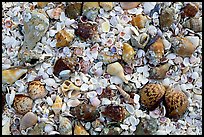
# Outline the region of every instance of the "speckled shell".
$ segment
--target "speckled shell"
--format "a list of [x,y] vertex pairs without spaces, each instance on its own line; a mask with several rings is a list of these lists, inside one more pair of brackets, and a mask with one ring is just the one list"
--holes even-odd
[[125,10],[129,10],[130,9],[135,8],[142,2],[120,2],[121,7]]
[[56,37],[57,42],[56,45],[58,47],[62,47],[69,46],[69,43],[73,40],[74,36],[74,35],[69,32],[68,32],[65,30],[59,30],[61,31],[57,32]]
[[178,91],[171,88],[168,88],[165,95],[165,104],[164,102],[166,109],[167,113],[167,117],[173,118],[177,119],[183,115],[187,109],[189,103],[187,97],[182,91]]
[[148,20],[147,17],[141,14],[133,16],[132,15],[132,19],[131,23],[133,26],[137,26],[140,30],[141,29],[145,27],[145,24],[147,21]]
[[60,123],[59,127],[59,131],[61,135],[72,135],[72,126],[71,122],[68,118],[60,116],[59,119],[59,123]]
[[160,58],[159,59],[163,57],[164,53],[164,47],[163,42],[161,38],[159,38],[154,42],[156,43],[154,43],[150,46],[150,50],[154,51],[155,55],[156,53],[156,58]]
[[127,43],[123,43],[123,47],[122,58],[126,63],[131,63],[134,59],[134,57],[136,53],[133,48],[132,46]]
[[68,2],[68,5],[66,6],[65,13],[69,18],[74,19],[75,19],[82,14],[82,5],[83,7],[82,2]]
[[74,131],[74,135],[89,135],[89,134],[85,129],[80,122],[78,122],[75,124]]
[[174,20],[173,17],[174,14],[173,9],[169,8],[164,8],[166,9],[162,9],[161,14],[159,18],[160,20],[160,24],[161,28],[169,28],[172,24]]
[[196,5],[192,3],[188,3],[184,8],[183,11],[185,16],[190,17],[194,17],[198,11],[199,10],[197,6],[198,5]]
[[28,112],[32,109],[33,101],[29,96],[22,94],[17,94],[16,96],[15,94],[14,102],[13,106],[17,113],[18,112],[20,114],[24,114]]
[[57,94],[54,104],[52,105],[52,109],[57,116],[60,112],[62,107],[62,98],[58,95]]
[[166,74],[169,69],[171,65],[172,64],[167,63],[158,67],[155,67],[150,70],[150,78],[155,79],[164,79],[166,76]]
[[193,17],[195,18],[191,18],[183,23],[183,27],[186,28],[187,28],[191,29],[196,32],[201,32],[202,30],[202,17],[198,18],[199,17]]
[[145,85],[140,91],[140,95],[141,103],[147,108],[151,111],[153,110],[159,105],[163,98],[165,93],[165,89],[166,90],[164,86],[159,84],[150,84],[152,83]]
[[30,97],[34,100],[40,98],[42,98],[46,96],[48,92],[46,90],[43,84],[39,81],[31,81],[28,86],[28,93]]
[[25,114],[20,121],[20,130],[23,130],[36,124],[37,122],[37,115],[32,112],[29,112]]

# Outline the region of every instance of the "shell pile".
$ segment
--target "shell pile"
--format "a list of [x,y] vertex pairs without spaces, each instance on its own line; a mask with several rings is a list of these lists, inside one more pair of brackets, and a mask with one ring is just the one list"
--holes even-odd
[[202,135],[202,10],[202,2],[98,2],[2,2],[2,133],[6,135],[137,135],[141,134],[150,135]]

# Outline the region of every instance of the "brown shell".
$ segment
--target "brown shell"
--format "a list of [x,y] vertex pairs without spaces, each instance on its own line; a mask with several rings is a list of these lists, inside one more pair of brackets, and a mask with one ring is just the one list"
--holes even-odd
[[140,95],[141,103],[147,108],[151,111],[153,110],[159,105],[163,98],[165,93],[165,87],[163,85],[157,84],[153,84],[152,83],[145,85],[140,91]]
[[126,10],[138,7],[138,5],[142,2],[120,2],[121,7]]
[[100,96],[98,97],[103,98],[109,98],[110,99],[114,96],[115,96],[116,93],[114,92],[113,91],[110,87],[106,87],[105,90],[104,88]]
[[150,50],[154,51],[155,55],[156,53],[156,58],[162,59],[161,58],[163,57],[164,53],[164,47],[163,42],[161,38],[159,38],[154,42],[156,43],[154,43],[150,46]]
[[123,121],[125,119],[127,112],[124,107],[120,106],[116,105],[118,106],[115,106],[111,104],[107,106],[106,107],[104,112],[102,112],[103,115],[113,120],[114,121],[118,121],[116,122]]
[[23,94],[19,94],[15,96],[14,101],[14,108],[18,113],[23,114],[27,113],[28,112],[32,109],[33,101],[30,97]]
[[82,2],[69,2],[67,6],[66,7],[65,12],[66,16],[67,16],[72,19],[75,19],[82,14],[82,5],[83,7]]
[[165,95],[165,103],[164,103],[166,108],[167,114],[166,112],[167,116],[168,117],[177,119],[183,115],[187,109],[189,103],[187,97],[183,92],[171,89],[168,89]]
[[184,7],[183,11],[185,16],[190,17],[194,17],[198,11],[198,7],[192,3],[189,3]]
[[193,18],[189,18],[191,19],[187,20],[183,23],[183,27],[186,28],[187,28],[191,29],[196,32],[201,32],[202,30],[202,16],[201,18],[195,17]]
[[48,92],[46,90],[43,84],[39,81],[33,81],[29,83],[28,88],[28,93],[29,95],[33,100],[38,98],[42,98],[46,96]]
[[57,47],[61,47],[68,46],[71,41],[72,41],[74,37],[71,33],[66,31],[67,30],[59,30],[61,31],[57,32],[56,37],[57,42],[56,45]]
[[76,122],[75,124],[74,131],[74,135],[89,135],[89,134],[86,130],[82,125],[80,122]]
[[171,65],[172,64],[167,63],[158,67],[155,67],[150,70],[150,78],[155,79],[164,79],[166,76],[166,74],[169,69]]
[[174,20],[173,17],[174,13],[172,9],[170,8],[165,8],[167,9],[163,9],[160,16],[160,24],[161,28],[169,28],[172,24]]
[[93,121],[97,118],[99,117],[99,111],[96,109],[97,108],[89,104],[81,104],[76,107],[74,108],[71,108],[70,113],[71,114],[77,118],[77,119],[85,121]]
[[134,26],[136,26],[140,29],[145,27],[145,24],[147,20],[147,17],[141,14],[133,16],[132,17],[131,24]]
[[43,8],[50,2],[37,2],[37,7],[42,8]]

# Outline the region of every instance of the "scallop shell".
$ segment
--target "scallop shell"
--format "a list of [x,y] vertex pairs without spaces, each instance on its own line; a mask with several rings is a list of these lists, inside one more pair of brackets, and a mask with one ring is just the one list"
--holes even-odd
[[14,109],[20,114],[24,114],[28,112],[32,109],[33,101],[29,96],[22,94],[16,94],[14,99],[14,103],[13,106],[14,104]]
[[132,34],[131,41],[132,46],[139,48],[140,48],[144,49],[147,44],[148,44],[150,37],[148,34],[144,33],[140,34],[138,37],[133,35]]
[[136,53],[133,48],[132,46],[127,43],[123,43],[123,47],[122,58],[126,63],[131,63],[134,59],[134,57]]
[[28,70],[26,69],[16,68],[12,68],[14,69],[3,70],[2,73],[2,83],[5,84],[5,83],[12,84],[20,78],[23,74],[27,73]]
[[80,92],[80,88],[75,85],[70,81],[69,80],[65,80],[61,86],[62,91],[64,94],[65,95],[69,97],[70,98],[76,97],[80,94],[79,90]]
[[54,104],[52,105],[52,109],[56,115],[59,114],[62,108],[62,98],[58,95],[57,94]]
[[106,11],[109,11],[113,9],[113,2],[101,2],[99,3],[102,8]]
[[153,110],[159,105],[163,98],[165,93],[165,89],[166,90],[164,86],[160,84],[150,84],[152,83],[145,85],[140,91],[140,95],[141,103],[147,108],[151,111]]
[[202,17],[198,18],[199,17],[193,17],[195,18],[190,18],[190,19],[184,22],[182,26],[185,28],[187,28],[191,29],[196,32],[202,32]]
[[175,90],[172,88],[168,88],[165,95],[165,102],[164,104],[166,108],[166,111],[167,117],[173,118],[177,119],[181,117],[185,112],[186,111],[189,104],[187,97],[182,91]]
[[154,43],[150,46],[150,50],[154,51],[155,55],[156,53],[156,58],[161,59],[163,57],[164,53],[164,49],[163,40],[160,38],[159,38],[154,42],[156,43]]
[[167,63],[158,67],[155,67],[150,70],[150,78],[155,79],[164,79],[166,76],[166,74],[169,69],[171,65],[170,63]]
[[29,83],[28,88],[28,93],[30,97],[34,100],[40,98],[42,98],[46,96],[48,92],[46,90],[43,84],[39,81],[33,81]]
[[59,127],[59,131],[61,135],[72,135],[72,126],[71,122],[68,118],[61,116],[59,118],[59,124],[60,122]]
[[172,24],[174,20],[173,18],[174,14],[174,12],[172,8],[164,8],[166,9],[162,9],[161,14],[159,18],[160,22],[160,25],[162,29],[169,28]]
[[126,83],[128,83],[128,81],[125,77],[124,73],[124,69],[123,68],[119,62],[114,62],[116,63],[109,64],[107,67],[107,72],[108,74],[117,76]]
[[199,10],[197,5],[193,4],[194,3],[189,3],[184,7],[183,12],[183,14],[188,17],[194,17],[198,11]]
[[76,122],[78,123],[75,123],[74,131],[74,135],[89,135],[89,134],[85,129],[80,122]]
[[20,130],[23,130],[36,124],[37,122],[37,115],[32,112],[29,112],[25,114],[20,121]]
[[58,47],[62,47],[69,46],[69,43],[73,40],[74,36],[73,34],[63,29],[64,30],[59,30],[61,31],[57,32],[56,37],[57,42],[56,45]]
[[82,2],[68,2],[68,6],[67,4],[65,11],[66,16],[72,19],[75,19],[82,14],[82,5],[83,7]]
[[131,24],[134,26],[136,26],[140,29],[144,28],[146,23],[148,20],[149,19],[145,16],[141,14],[133,16],[132,15],[132,19]]
[[138,7],[138,5],[142,2],[120,2],[121,7],[125,10],[127,10]]

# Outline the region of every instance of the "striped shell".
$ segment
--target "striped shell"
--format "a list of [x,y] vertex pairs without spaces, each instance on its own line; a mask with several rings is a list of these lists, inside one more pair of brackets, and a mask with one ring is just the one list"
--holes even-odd
[[29,83],[28,88],[28,93],[30,97],[34,100],[40,98],[42,98],[46,96],[48,92],[46,90],[43,84],[39,81],[33,81]]

